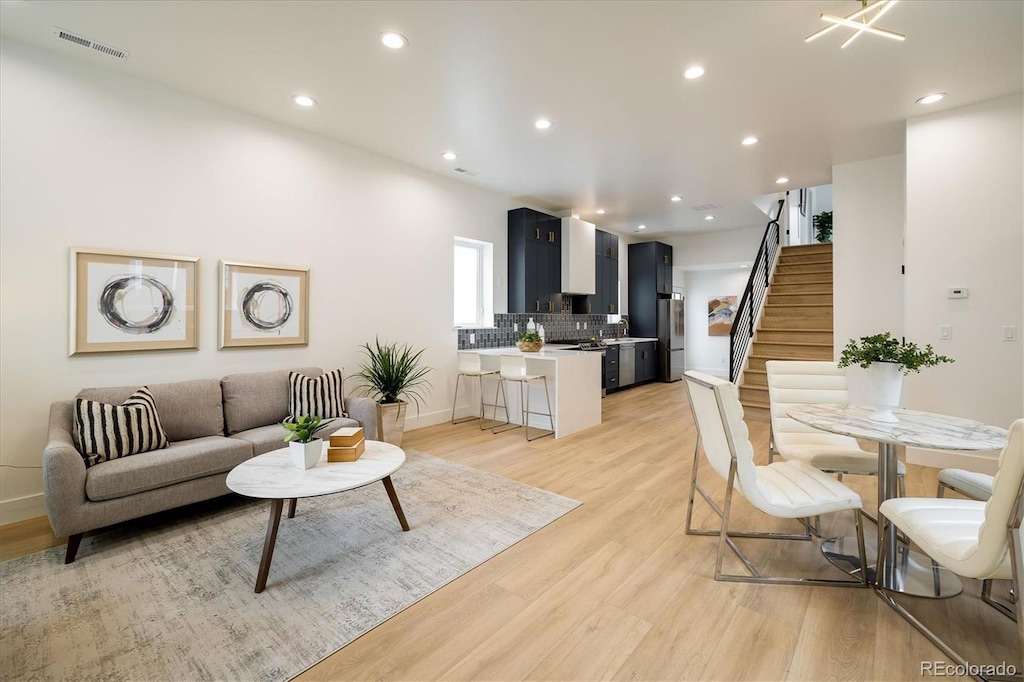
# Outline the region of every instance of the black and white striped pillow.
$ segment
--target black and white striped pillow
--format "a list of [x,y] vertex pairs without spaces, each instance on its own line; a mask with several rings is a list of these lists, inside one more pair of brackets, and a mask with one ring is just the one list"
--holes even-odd
[[343,369],[337,369],[313,378],[294,372],[289,373],[290,391],[289,406],[290,420],[294,421],[300,415],[318,416],[324,419],[348,416],[344,413],[343,394]]
[[75,415],[75,436],[87,467],[106,461],[168,447],[168,440],[159,420],[154,399],[147,387],[142,387],[134,393],[120,406],[80,398],[76,400]]

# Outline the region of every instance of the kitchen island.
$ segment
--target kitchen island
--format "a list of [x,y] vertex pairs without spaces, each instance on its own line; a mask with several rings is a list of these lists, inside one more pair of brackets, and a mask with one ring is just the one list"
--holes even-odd
[[[538,352],[523,352],[515,347],[470,350],[480,355],[482,369],[500,370],[501,355],[521,355],[525,357],[527,374],[546,375],[556,438],[560,438],[601,423],[601,385],[602,359],[600,354],[546,347]],[[514,383],[508,385],[509,419],[512,423],[522,424],[522,409],[519,402],[519,391]],[[544,411],[547,405],[543,392],[543,382],[535,381],[529,384],[531,410]],[[488,403],[494,402],[497,391],[497,378],[485,382],[485,398]],[[530,418],[530,428],[549,429],[547,416],[534,414]]]

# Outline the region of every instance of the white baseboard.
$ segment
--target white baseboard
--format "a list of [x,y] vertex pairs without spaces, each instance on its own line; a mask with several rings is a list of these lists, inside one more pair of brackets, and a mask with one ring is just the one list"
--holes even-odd
[[[444,423],[449,421],[451,417],[451,410],[442,410],[431,412],[420,411],[418,415],[414,406],[408,412],[406,417],[405,430],[408,431]],[[470,406],[466,404],[465,408],[460,408],[457,412],[458,415],[468,414],[470,410]]]
[[998,471],[998,451],[972,453],[949,451],[940,451],[915,448],[906,448],[906,459],[907,463],[936,468],[940,469],[951,468],[963,469],[993,475]]
[[9,500],[0,501],[0,526],[27,519],[46,515],[45,498],[41,492],[37,494]]

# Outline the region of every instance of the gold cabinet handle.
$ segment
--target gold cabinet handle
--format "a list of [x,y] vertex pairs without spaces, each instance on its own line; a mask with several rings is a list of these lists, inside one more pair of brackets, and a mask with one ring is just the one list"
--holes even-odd
[[535,228],[535,239],[539,241],[541,237],[540,236],[540,230],[539,228]]
[[555,234],[553,231],[549,231],[548,236],[548,242],[550,243],[554,243],[555,241]]
[[535,301],[535,312],[539,312],[540,310],[540,308],[539,301]]

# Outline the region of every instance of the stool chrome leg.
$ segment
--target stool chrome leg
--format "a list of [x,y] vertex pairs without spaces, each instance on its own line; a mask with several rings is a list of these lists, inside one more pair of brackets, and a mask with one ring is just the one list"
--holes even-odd
[[[519,427],[522,425],[510,425],[510,414],[508,408],[507,383],[505,379],[500,377],[496,391],[495,404],[494,423],[491,428],[492,434],[499,434]],[[502,409],[506,412],[506,422],[502,423],[498,423],[496,419],[496,411],[498,408],[498,400],[499,394],[503,399]],[[498,431],[497,429],[498,425],[508,427]]]
[[[528,427],[529,411],[526,416],[527,424],[527,440],[530,441],[550,435],[554,435],[553,415],[550,404],[550,398],[546,380],[546,376],[542,375],[540,378],[542,379],[544,386],[544,391],[548,410],[547,414],[551,426],[551,430],[550,432],[532,439],[529,436],[529,425]],[[527,386],[527,402],[529,399],[529,386]],[[528,408],[528,401],[527,403],[527,410]]]

